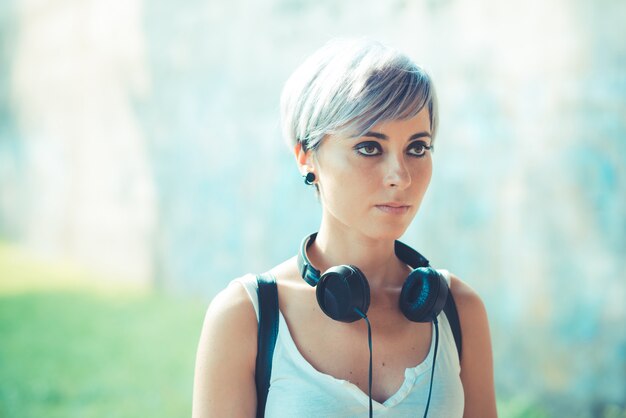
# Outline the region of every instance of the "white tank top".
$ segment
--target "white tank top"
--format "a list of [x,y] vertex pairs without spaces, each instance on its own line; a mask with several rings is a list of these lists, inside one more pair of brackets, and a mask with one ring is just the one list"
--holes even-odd
[[[352,383],[318,371],[301,355],[293,340],[283,315],[279,311],[279,330],[275,349],[265,414],[266,418],[319,417],[367,417],[369,412],[369,396]],[[458,355],[451,328],[444,312],[439,315],[439,344],[436,362],[431,401],[428,414],[428,418],[451,418],[462,417],[464,405],[464,394],[460,376],[460,367]],[[433,334],[430,350],[423,362],[414,367],[405,369],[405,379],[399,390],[383,403],[372,400],[374,417],[423,417],[428,396],[434,351],[434,336]],[[235,280],[244,286],[251,300],[258,318],[258,301],[256,276],[249,274]],[[445,270],[439,270],[449,283],[449,273]]]

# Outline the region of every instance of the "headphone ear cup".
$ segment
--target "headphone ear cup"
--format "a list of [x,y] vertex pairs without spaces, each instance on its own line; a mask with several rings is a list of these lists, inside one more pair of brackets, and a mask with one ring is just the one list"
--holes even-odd
[[335,320],[349,323],[363,318],[354,310],[357,309],[366,315],[370,302],[370,290],[369,285],[364,275],[357,267],[350,265],[341,265],[332,267],[322,274],[316,288],[316,295],[318,303],[324,313],[331,318]]
[[410,320],[414,322],[431,322],[442,311],[446,301],[449,289],[446,280],[441,274],[431,267],[421,267],[412,271],[406,280],[402,288],[399,301],[400,308],[404,315]]

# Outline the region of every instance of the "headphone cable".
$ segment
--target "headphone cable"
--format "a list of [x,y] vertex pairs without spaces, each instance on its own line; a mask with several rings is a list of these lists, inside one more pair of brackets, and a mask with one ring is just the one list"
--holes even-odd
[[371,326],[370,322],[366,314],[357,308],[353,309],[366,321],[368,332],[369,357],[369,375],[368,386],[369,408],[369,418],[373,417],[372,389],[372,345]]
[[425,418],[427,417],[427,415],[431,398],[433,383],[434,374],[436,362],[436,358],[438,349],[438,343],[439,337],[438,322],[437,317],[433,318],[433,323],[435,330],[435,350],[433,358],[432,369],[431,373],[430,386],[424,417]]

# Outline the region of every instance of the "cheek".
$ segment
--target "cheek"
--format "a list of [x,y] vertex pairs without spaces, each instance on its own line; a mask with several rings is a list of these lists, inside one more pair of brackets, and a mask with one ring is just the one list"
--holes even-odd
[[366,161],[362,161],[346,156],[333,156],[333,158],[327,158],[324,162],[319,171],[323,199],[329,206],[339,207],[347,205],[354,209],[355,207],[353,203],[356,199],[360,201],[364,200],[364,195],[369,195],[372,189],[376,184],[376,172],[374,167]]
[[332,181],[342,194],[355,196],[371,193],[372,189],[380,184],[381,172],[379,167],[371,161],[365,159],[353,158],[346,158],[340,168],[334,171]]
[[328,187],[333,186],[340,186],[347,181],[353,181],[352,179],[358,176],[358,172],[362,169],[360,165],[343,152],[326,152],[320,159],[319,171],[320,177],[320,181]]
[[416,166],[416,172],[415,176],[416,182],[422,184],[426,184],[426,185],[430,182],[432,175],[433,167],[432,156],[428,154],[420,160]]
[[426,187],[429,184],[432,177],[433,168],[432,164],[432,160],[429,156],[424,162],[423,170],[421,174],[421,176]]

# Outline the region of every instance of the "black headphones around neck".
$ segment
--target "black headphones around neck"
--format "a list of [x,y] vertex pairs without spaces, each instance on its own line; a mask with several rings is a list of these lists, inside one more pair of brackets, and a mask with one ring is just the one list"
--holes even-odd
[[[368,282],[364,274],[355,265],[345,265],[333,266],[320,275],[320,271],[312,266],[307,256],[306,251],[316,238],[317,232],[303,239],[297,258],[298,267],[302,277],[309,285],[316,288],[316,297],[319,305],[324,313],[334,320],[345,322],[353,322],[365,317],[370,304],[370,290]],[[429,322],[434,321],[444,307],[449,290],[447,282],[443,276],[429,265],[428,260],[415,250],[399,241],[395,241],[395,253],[398,258],[414,269],[405,280],[400,294],[399,306],[406,318],[414,322]]]

